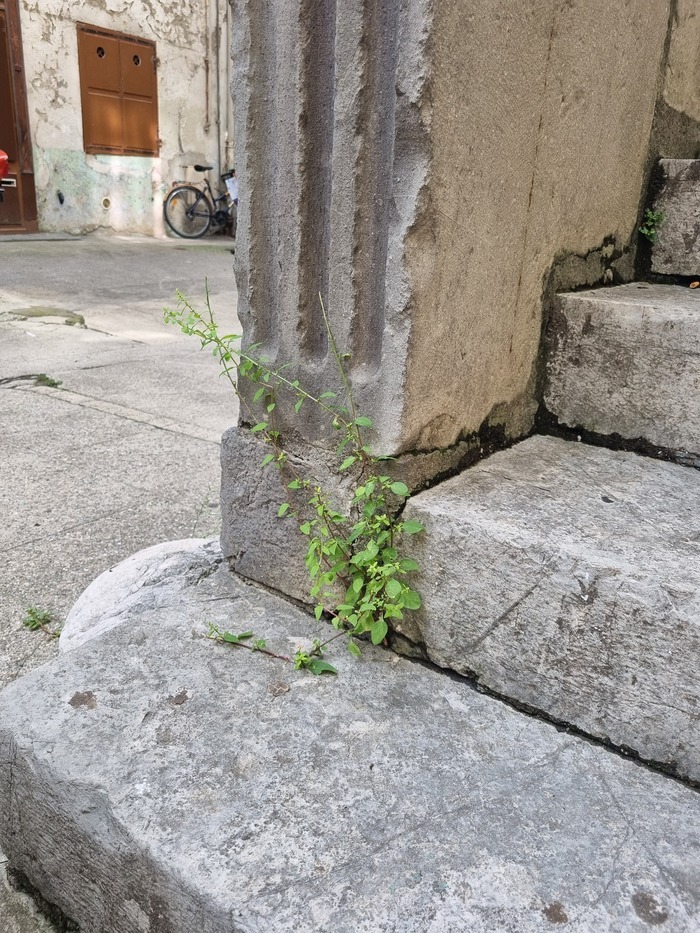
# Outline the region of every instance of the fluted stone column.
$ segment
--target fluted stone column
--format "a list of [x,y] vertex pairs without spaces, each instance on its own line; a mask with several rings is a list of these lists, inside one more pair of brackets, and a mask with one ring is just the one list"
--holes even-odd
[[[404,445],[401,423],[409,337],[411,292],[403,259],[406,236],[417,222],[429,158],[426,60],[421,47],[430,29],[429,2],[305,0],[273,0],[265,3],[234,3],[234,20],[238,22],[234,51],[234,97],[238,114],[237,165],[242,184],[237,263],[239,310],[247,342],[261,344],[260,351],[278,364],[292,362],[295,374],[311,390],[320,392],[339,383],[337,369],[330,352],[318,294],[328,307],[336,343],[349,354],[348,371],[359,406],[377,422],[376,444],[384,453],[398,453]],[[318,440],[320,429],[309,412],[287,421],[306,441]]]
[[[336,342],[348,355],[347,370],[358,408],[375,423],[369,438],[376,452],[398,457],[394,467],[414,487],[459,467],[492,436],[506,442],[530,431],[536,410],[543,292],[554,264],[571,256],[568,284],[582,284],[613,273],[634,236],[669,14],[667,0],[631,0],[618,10],[606,0],[471,0],[232,0],[236,160],[241,189],[236,268],[245,341],[316,393],[340,386],[320,308],[319,292],[327,305]],[[291,527],[274,519],[284,492],[275,476],[258,470],[265,452],[246,427],[250,420],[243,405],[242,424],[224,438],[223,450],[223,546],[235,569],[300,598],[307,591],[303,566],[289,555]],[[296,414],[290,404],[277,410],[285,443],[306,470],[325,473],[335,438],[310,406]]]

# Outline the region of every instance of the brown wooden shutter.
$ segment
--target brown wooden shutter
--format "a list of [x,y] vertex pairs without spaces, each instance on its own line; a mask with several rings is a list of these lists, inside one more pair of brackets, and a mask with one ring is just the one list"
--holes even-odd
[[155,43],[95,28],[78,23],[78,47],[85,151],[92,153],[158,155],[157,89]]
[[123,38],[120,42],[120,58],[121,64],[124,147],[130,151],[157,152],[157,113],[154,104],[156,92],[155,46],[138,43]]

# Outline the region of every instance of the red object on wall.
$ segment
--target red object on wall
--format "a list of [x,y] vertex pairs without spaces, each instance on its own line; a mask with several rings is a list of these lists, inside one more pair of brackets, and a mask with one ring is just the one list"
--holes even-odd
[[3,150],[0,149],[0,179],[4,178],[8,175],[9,169],[9,159],[7,153]]

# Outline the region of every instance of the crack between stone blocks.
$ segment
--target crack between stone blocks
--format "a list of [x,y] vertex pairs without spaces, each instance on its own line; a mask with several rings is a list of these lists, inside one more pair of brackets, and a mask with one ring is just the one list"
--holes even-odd
[[[462,673],[440,666],[425,655],[423,646],[402,635],[405,641],[423,653],[424,657],[411,657],[394,650],[391,646],[385,650],[398,656],[408,663],[424,667],[453,681],[464,684],[474,691],[499,702],[518,712],[552,727],[561,732],[571,735],[654,774],[664,777],[694,791],[700,792],[700,781],[677,773],[675,769],[661,762],[644,758],[634,749],[592,735],[574,724],[558,718],[544,710],[503,694],[481,683],[475,670]],[[310,604],[299,601],[270,586],[246,577],[237,570],[231,569],[231,573],[247,585],[262,592],[273,595],[299,608],[312,619]],[[528,592],[519,599],[527,598]]]
[[[694,791],[700,792],[700,781],[679,773],[672,767],[656,760],[645,758],[633,748],[608,741],[593,735],[572,723],[554,716],[545,710],[504,694],[482,683],[477,672],[471,670],[460,672],[442,667],[427,657],[411,657],[400,655],[407,661],[424,667],[459,683],[466,684],[473,690],[499,702],[529,717],[553,727],[558,731],[571,735],[657,775],[662,776]],[[424,648],[419,643],[413,642],[404,635],[403,639],[424,653]]]
[[574,443],[580,443],[609,450],[632,453],[651,459],[670,463],[690,469],[700,470],[700,454],[694,454],[681,448],[675,449],[653,444],[644,437],[626,438],[616,433],[600,434],[579,426],[571,426],[561,423],[556,415],[548,410],[542,402],[535,417],[533,428],[529,436],[537,436],[554,437]]

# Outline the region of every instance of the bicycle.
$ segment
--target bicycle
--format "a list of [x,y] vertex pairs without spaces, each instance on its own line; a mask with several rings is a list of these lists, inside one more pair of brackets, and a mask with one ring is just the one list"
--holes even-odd
[[[232,237],[236,235],[238,199],[230,200],[228,189],[220,196],[216,197],[206,176],[199,184],[175,183],[165,198],[163,206],[164,219],[169,228],[177,235],[184,238],[199,238],[204,236],[212,225],[224,227],[230,224],[232,228]],[[229,179],[235,178],[235,169],[221,175],[221,179],[226,186]],[[210,171],[214,166],[194,165],[194,170],[201,173]]]

